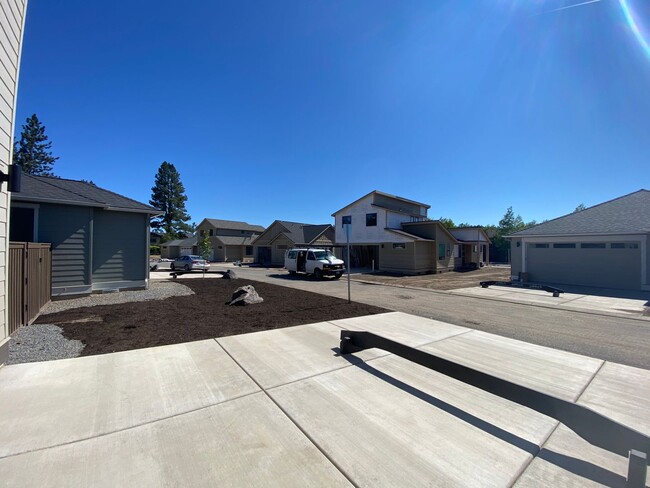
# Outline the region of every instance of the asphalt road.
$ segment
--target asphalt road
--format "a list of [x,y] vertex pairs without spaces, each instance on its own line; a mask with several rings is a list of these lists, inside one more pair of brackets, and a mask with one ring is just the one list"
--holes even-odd
[[[442,291],[409,289],[377,284],[351,282],[352,300],[484,331],[532,343],[650,370],[650,320],[624,317],[615,317],[578,311],[559,310],[533,305],[504,302],[490,299],[453,295]],[[347,299],[347,279],[317,281],[303,276],[291,277],[283,270],[240,267],[234,270],[241,277],[295,288]],[[219,265],[213,265],[215,269],[220,269]],[[229,265],[223,269],[234,269]]]

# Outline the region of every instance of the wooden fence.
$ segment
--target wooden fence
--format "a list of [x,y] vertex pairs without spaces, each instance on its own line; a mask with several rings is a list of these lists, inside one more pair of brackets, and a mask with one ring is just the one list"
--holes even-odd
[[29,325],[38,315],[40,311],[51,299],[51,244],[45,243],[10,242],[9,267],[7,279],[9,301],[8,309],[9,319],[9,335],[23,325]]

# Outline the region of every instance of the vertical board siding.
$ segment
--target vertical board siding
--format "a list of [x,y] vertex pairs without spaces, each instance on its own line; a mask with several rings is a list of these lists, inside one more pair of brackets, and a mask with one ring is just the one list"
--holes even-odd
[[92,283],[145,280],[147,276],[147,266],[145,242],[148,222],[146,214],[110,211],[95,209],[93,219]]
[[41,309],[51,300],[51,252],[49,244],[33,243],[19,243],[11,242],[10,247],[10,264],[8,276],[9,292],[8,315],[9,335],[21,326],[29,324],[37,317]]

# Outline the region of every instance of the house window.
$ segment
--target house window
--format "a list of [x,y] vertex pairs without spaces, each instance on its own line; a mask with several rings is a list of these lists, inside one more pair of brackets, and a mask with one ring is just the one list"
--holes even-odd
[[253,255],[253,246],[246,246],[245,250],[245,254],[248,255]]
[[553,246],[554,249],[574,249],[576,248],[576,244],[574,243],[554,243]]
[[367,227],[372,226],[377,226],[377,213],[369,213],[367,214],[366,215],[366,225]]
[[342,216],[342,227],[343,227],[347,224],[351,224],[351,216]]
[[205,233],[205,230],[201,229],[199,232],[201,237],[204,237]]
[[626,249],[624,248],[633,249],[638,249],[638,243],[611,243],[610,247],[612,248],[610,249]]
[[211,229],[209,231],[209,236],[213,236],[214,235],[214,231],[215,230]]
[[394,243],[393,245],[393,249],[406,249],[406,244],[404,243]]
[[537,243],[531,246],[535,247],[533,248],[541,249],[545,249],[549,248],[549,244],[547,243]]
[[446,256],[446,248],[445,244],[438,244],[438,259],[440,260],[444,260]]
[[606,245],[605,243],[581,243],[580,247],[583,249],[603,249],[607,246]]

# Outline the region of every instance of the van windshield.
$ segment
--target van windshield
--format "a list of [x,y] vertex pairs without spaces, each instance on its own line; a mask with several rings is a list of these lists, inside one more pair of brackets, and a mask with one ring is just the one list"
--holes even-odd
[[314,251],[314,253],[316,260],[321,260],[328,259],[326,260],[336,259],[336,257],[329,251]]

